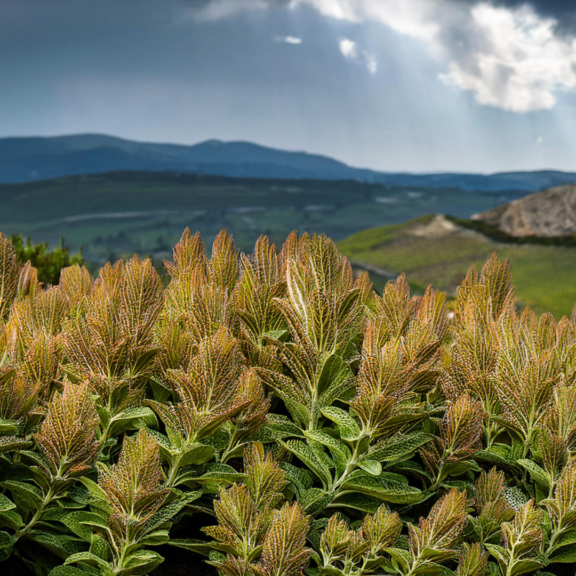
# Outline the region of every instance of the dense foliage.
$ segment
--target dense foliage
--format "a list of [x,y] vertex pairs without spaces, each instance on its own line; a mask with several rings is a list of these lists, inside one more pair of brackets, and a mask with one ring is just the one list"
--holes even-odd
[[34,244],[29,236],[25,241],[22,235],[12,235],[10,239],[17,256],[17,260],[21,265],[30,262],[37,272],[38,280],[43,283],[52,284],[58,284],[60,277],[60,273],[63,268],[69,267],[75,264],[84,264],[81,249],[77,253],[71,256],[69,248],[63,245],[62,238],[56,248],[50,250],[49,243],[45,242]]
[[404,277],[387,285],[382,297],[373,292],[366,274],[354,280],[350,266],[328,238],[291,235],[279,252],[262,236],[252,255],[238,254],[231,237],[221,232],[208,259],[201,238],[186,231],[174,251],[174,262],[164,264],[171,280],[166,288],[149,260],[133,259],[105,265],[96,281],[79,264],[63,270],[57,287],[41,287],[32,266],[19,267],[11,242],[0,236],[0,489],[0,558],[18,555],[38,573],[56,576],[137,575],[150,573],[162,560],[157,546],[174,545],[202,555],[224,576],[325,576],[404,575],[513,576],[545,570],[550,563],[576,563],[576,320],[515,311],[509,265],[492,256],[479,275],[472,269],[459,289],[453,312],[447,314],[444,295],[429,288],[422,297],[411,297]]

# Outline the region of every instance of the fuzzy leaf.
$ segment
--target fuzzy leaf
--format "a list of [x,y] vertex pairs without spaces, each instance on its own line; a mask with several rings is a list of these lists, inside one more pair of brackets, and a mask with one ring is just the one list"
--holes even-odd
[[327,407],[321,410],[323,415],[337,424],[340,431],[340,435],[343,440],[352,441],[359,439],[361,433],[357,424],[348,412],[336,407]]
[[330,470],[318,455],[310,446],[303,442],[298,440],[289,440],[285,442],[280,440],[280,444],[302,461],[302,462],[327,485],[331,482],[331,475]]
[[548,490],[550,486],[550,481],[546,472],[537,464],[531,460],[525,459],[519,459],[516,463],[521,466],[528,471],[533,481],[540,485],[545,489]]
[[378,498],[384,501],[399,504],[414,504],[422,501],[425,494],[417,488],[399,482],[377,478],[370,476],[358,476],[344,482],[343,489],[347,491],[357,492]]
[[382,466],[379,461],[373,460],[360,460],[357,464],[359,468],[374,476],[380,476],[382,473]]

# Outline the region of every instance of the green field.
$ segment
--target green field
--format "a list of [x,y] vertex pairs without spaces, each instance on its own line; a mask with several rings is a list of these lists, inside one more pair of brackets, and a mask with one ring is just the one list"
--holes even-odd
[[576,300],[576,249],[556,246],[521,245],[497,243],[476,232],[458,227],[443,219],[429,215],[403,224],[373,228],[353,235],[338,244],[340,250],[353,260],[367,263],[393,273],[405,272],[408,279],[415,288],[422,290],[428,283],[453,295],[456,287],[462,280],[471,264],[480,267],[491,253],[496,251],[501,258],[510,258],[517,298],[520,305],[530,305],[538,314],[549,310],[557,317],[570,313]]
[[133,253],[150,254],[157,260],[167,257],[185,227],[200,231],[209,244],[222,227],[235,235],[239,248],[250,251],[259,234],[267,234],[279,245],[291,230],[325,233],[337,241],[363,229],[402,222],[424,214],[448,212],[457,216],[466,217],[517,197],[516,193],[502,194],[468,192],[457,189],[428,189],[402,188],[348,181],[310,181],[250,179],[235,179],[174,173],[124,173],[70,177],[26,184],[0,186],[1,209],[0,214],[0,230],[6,234],[19,233],[31,236],[34,242],[46,241],[57,243],[61,235],[72,251],[83,245],[85,258],[92,268],[112,259]]

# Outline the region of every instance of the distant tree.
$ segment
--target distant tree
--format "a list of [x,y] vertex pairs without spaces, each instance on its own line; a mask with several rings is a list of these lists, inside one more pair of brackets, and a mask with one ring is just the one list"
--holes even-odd
[[48,242],[34,244],[29,236],[24,240],[22,235],[11,235],[11,241],[15,249],[20,264],[22,265],[29,261],[38,270],[38,278],[41,282],[54,285],[58,284],[60,276],[61,269],[76,264],[84,264],[81,247],[75,255],[70,255],[70,251],[68,247],[64,246],[61,238],[57,247],[50,251]]

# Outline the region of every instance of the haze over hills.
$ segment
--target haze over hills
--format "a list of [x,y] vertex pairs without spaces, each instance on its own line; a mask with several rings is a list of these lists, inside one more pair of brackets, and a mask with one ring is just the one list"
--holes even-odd
[[513,190],[531,192],[576,181],[576,174],[551,170],[528,172],[513,172],[490,174],[437,173],[433,174],[390,173],[352,167],[328,157],[304,152],[291,152],[270,148],[247,142],[226,142],[212,140],[189,146],[183,145],[137,142],[100,134],[81,134],[55,137],[17,137],[0,139],[0,183],[20,183],[81,174],[94,174],[124,170],[162,172],[170,171],[245,178],[334,180],[354,180],[398,186],[436,188],[460,188],[464,190],[491,191]]

